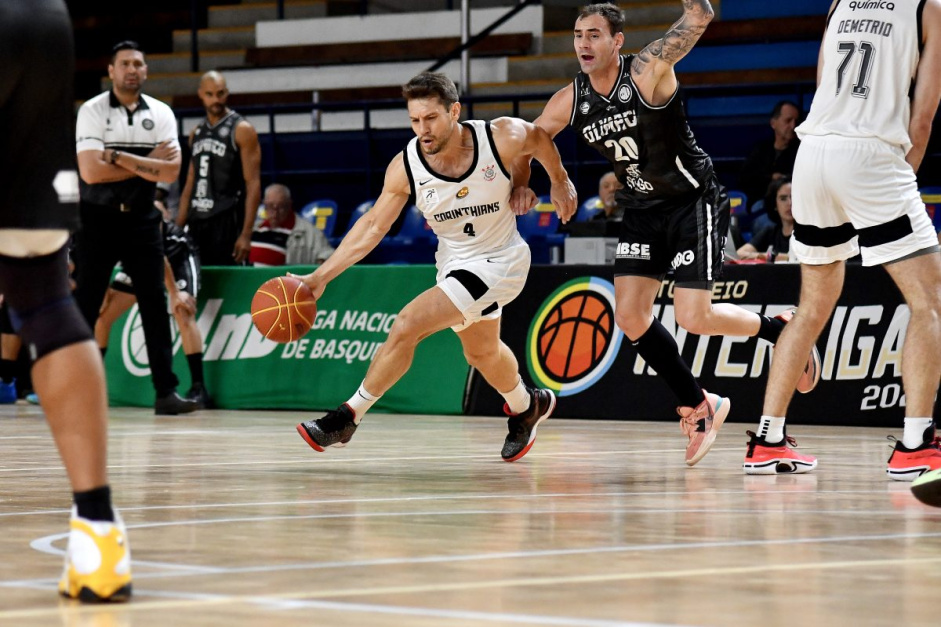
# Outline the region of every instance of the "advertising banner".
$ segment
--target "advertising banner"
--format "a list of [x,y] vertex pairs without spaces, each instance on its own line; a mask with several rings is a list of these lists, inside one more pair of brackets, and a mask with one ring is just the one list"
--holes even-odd
[[[247,408],[329,410],[348,399],[358,388],[374,355],[385,340],[401,308],[420,293],[434,285],[434,266],[354,266],[329,284],[320,302],[313,328],[302,340],[284,345],[265,339],[253,326],[249,309],[254,291],[266,280],[290,271],[309,272],[310,267],[246,268],[205,268],[197,318],[204,343],[204,368],[208,389],[218,406],[230,409]],[[469,371],[457,336],[448,329],[421,342],[410,370],[375,406],[379,412],[459,414]],[[140,317],[136,306],[112,328],[106,363],[110,404],[126,406],[152,406],[154,397]],[[181,381],[180,392],[184,394],[189,385],[189,373],[178,332],[174,326],[174,369]]]
[[[554,390],[558,398],[557,417],[653,420],[676,420],[677,400],[665,384],[636,353],[614,323],[613,268],[586,266],[533,266],[523,294],[504,310],[502,337],[519,359],[529,383]],[[823,361],[821,381],[817,389],[806,395],[796,394],[788,415],[793,424],[837,424],[900,427],[906,403],[901,384],[901,352],[910,313],[884,269],[847,266],[846,286],[834,314],[817,343]],[[759,420],[772,350],[770,343],[750,337],[692,336],[676,324],[672,280],[663,281],[653,313],[675,337],[682,354],[704,388],[732,399],[730,420],[752,422]],[[793,306],[799,297],[799,266],[795,264],[728,266],[713,290],[713,304],[729,303],[772,316]],[[499,415],[504,401],[475,374],[465,400],[465,410],[472,414]]]

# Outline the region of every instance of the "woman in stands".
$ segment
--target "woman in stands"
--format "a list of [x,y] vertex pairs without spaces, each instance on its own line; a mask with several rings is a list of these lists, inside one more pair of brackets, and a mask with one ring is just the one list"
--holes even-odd
[[755,234],[750,241],[738,249],[737,253],[740,259],[753,259],[765,257],[770,261],[780,262],[788,260],[789,242],[794,229],[794,221],[791,209],[791,179],[785,176],[771,182],[765,200],[765,205],[768,217],[773,223]]

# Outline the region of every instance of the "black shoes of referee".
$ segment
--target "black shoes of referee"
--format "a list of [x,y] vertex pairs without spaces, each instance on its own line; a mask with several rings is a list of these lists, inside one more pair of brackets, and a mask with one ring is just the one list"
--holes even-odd
[[189,413],[200,409],[200,405],[197,401],[183,398],[175,391],[163,397],[157,398],[154,405],[155,415],[175,415]]

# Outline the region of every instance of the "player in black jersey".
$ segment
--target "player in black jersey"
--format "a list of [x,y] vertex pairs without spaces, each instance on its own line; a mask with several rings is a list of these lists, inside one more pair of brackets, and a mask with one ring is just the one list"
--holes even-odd
[[[714,16],[709,0],[682,0],[683,16],[661,37],[635,55],[621,55],[624,19],[617,5],[593,4],[581,11],[574,28],[574,44],[581,69],[575,80],[552,97],[535,123],[555,137],[567,124],[610,161],[623,187],[615,197],[625,210],[615,261],[616,322],[642,357],[665,380],[680,400],[681,427],[689,439],[685,462],[692,466],[707,453],[730,408],[729,399],[703,391],[679,353],[675,340],[651,312],[663,278],[672,267],[676,283],[675,306],[677,323],[693,334],[708,335],[758,336],[774,344],[783,328],[784,320],[756,314],[734,305],[711,303],[713,282],[721,275],[724,245],[729,224],[729,198],[716,179],[710,158],[699,148],[688,125],[680,97],[674,65],[690,51]],[[527,212],[535,203],[535,194],[525,187],[529,179],[528,163],[514,163],[514,211]]]
[[[162,231],[165,256],[165,283],[168,296],[170,311],[177,323],[191,376],[191,387],[185,397],[197,402],[202,410],[213,406],[203,377],[203,340],[196,321],[196,300],[201,283],[201,266],[198,250],[189,235],[171,219],[166,207],[159,201],[154,202],[163,215]],[[116,274],[106,295],[94,329],[96,341],[103,356],[108,347],[111,330],[115,321],[136,303],[136,299],[132,279],[121,269]]]
[[240,265],[248,259],[251,246],[251,237],[261,197],[260,170],[261,152],[256,131],[249,122],[225,105],[229,94],[224,77],[219,72],[211,71],[203,75],[199,89],[199,96],[206,110],[206,119],[190,133],[191,157],[186,182],[181,195],[177,222],[181,227],[189,223],[189,231],[199,248],[201,260],[204,265]]

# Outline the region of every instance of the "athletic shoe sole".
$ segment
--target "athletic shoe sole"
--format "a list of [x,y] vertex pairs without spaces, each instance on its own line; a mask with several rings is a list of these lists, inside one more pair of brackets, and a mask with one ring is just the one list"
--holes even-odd
[[505,462],[514,462],[520,459],[527,454],[535,442],[537,429],[539,425],[550,417],[553,412],[556,405],[556,398],[554,394],[551,390],[547,390],[551,398],[548,409],[537,421],[533,427],[528,444],[517,454],[510,458],[503,458]]
[[931,465],[925,465],[921,466],[916,466],[905,468],[894,469],[889,467],[886,471],[888,478],[896,481],[905,482],[910,482],[914,481],[922,475],[932,470]]
[[802,460],[798,460],[787,458],[778,458],[756,463],[744,462],[743,467],[745,474],[752,475],[804,474],[815,469],[817,465],[817,461],[809,462]]

